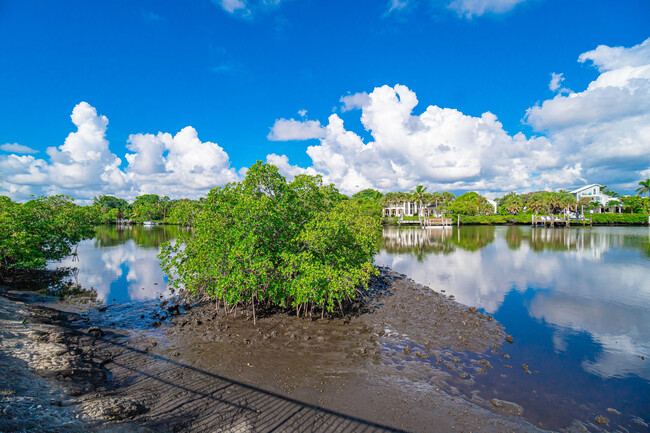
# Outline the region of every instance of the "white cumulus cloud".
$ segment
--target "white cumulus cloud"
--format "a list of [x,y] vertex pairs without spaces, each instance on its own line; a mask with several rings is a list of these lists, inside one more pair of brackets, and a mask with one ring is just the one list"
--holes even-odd
[[[540,135],[528,137],[521,133],[512,135],[504,130],[496,115],[488,111],[477,117],[467,115],[458,110],[431,105],[419,114],[415,112],[418,102],[415,92],[402,85],[377,87],[370,94],[358,93],[341,97],[343,112],[356,108],[361,109],[361,122],[373,139],[367,143],[356,133],[345,128],[342,120],[336,113],[330,116],[326,125],[319,125],[320,143],[307,149],[313,168],[348,194],[370,186],[383,191],[409,190],[419,183],[434,189],[459,190],[476,190],[482,193],[567,188],[584,183],[602,183],[628,192],[639,179],[645,179],[650,171],[650,44],[649,40],[630,48],[601,46],[578,57],[581,62],[592,61],[601,74],[580,93],[561,88],[563,74],[553,74],[549,88],[558,92],[556,96],[526,110],[525,121]],[[290,126],[293,131],[309,130],[314,124],[292,120]],[[277,140],[299,139],[300,133],[273,136]],[[286,174],[298,170],[287,161]],[[304,134],[315,139],[318,134]]]
[[108,194],[130,199],[145,193],[163,194],[175,198],[204,196],[211,188],[239,179],[238,173],[231,167],[228,154],[216,143],[200,141],[196,130],[189,125],[173,136],[169,133],[147,134],[134,134],[129,137],[127,147],[130,152],[124,156],[129,165],[122,169],[122,160],[110,150],[106,134],[108,119],[86,102],[82,102],[73,108],[71,119],[78,130],[69,134],[61,146],[46,149],[50,160],[38,159],[31,155],[0,155],[0,194],[6,194],[16,200],[26,200],[32,194],[69,194],[83,202],[91,201],[95,195]]
[[429,105],[421,115],[412,113],[419,102],[415,93],[403,85],[379,87],[369,94],[361,109],[361,122],[374,140],[366,144],[355,132],[346,130],[342,119],[336,114],[331,115],[324,129],[325,134],[318,145],[310,146],[307,151],[315,170],[324,175],[327,181],[335,183],[344,193],[352,193],[370,186],[384,191],[409,190],[416,184],[423,184],[435,189],[468,189],[505,191],[515,189],[525,189],[560,178],[573,183],[580,171],[579,167],[569,166],[553,152],[553,145],[544,137],[526,138],[523,134],[509,135],[493,113],[487,112],[479,117],[468,116],[457,110]]
[[77,127],[77,131],[70,133],[61,146],[48,148],[46,152],[49,157],[49,162],[43,159],[37,159],[32,156],[20,156],[14,155],[0,156],[0,167],[5,175],[0,186],[0,193],[5,193],[17,199],[26,199],[31,194],[67,194],[87,199],[102,191],[107,182],[111,182],[117,189],[125,186],[125,177],[119,168],[121,160],[109,150],[109,144],[105,137],[108,120],[105,116],[99,116],[94,108],[85,102],[80,102],[74,109],[71,116],[72,123]]
[[148,193],[156,193],[176,197],[188,197],[195,198],[201,195],[205,195],[210,188],[239,180],[237,172],[231,167],[228,154],[217,144],[209,141],[203,142],[199,139],[197,131],[189,125],[173,136],[169,133],[147,134],[134,134],[129,137],[127,148],[135,153],[126,154],[126,158],[129,163],[126,173],[137,195]]
[[272,127],[270,132],[267,137],[270,141],[273,141],[307,140],[317,138],[323,138],[325,135],[325,131],[319,121],[308,120],[304,121],[300,121],[292,119],[278,119]]
[[560,89],[562,81],[564,81],[564,78],[562,73],[551,73],[551,80],[549,83],[549,89],[554,92]]
[[601,46],[578,57],[580,62],[592,62],[601,73],[583,92],[570,92],[565,95],[560,94],[527,110],[526,122],[539,132],[544,132],[553,143],[558,153],[568,161],[581,162],[583,169],[583,175],[598,183],[625,185],[634,180],[643,178],[643,174],[650,166],[650,38],[642,43],[630,48]]
[[362,108],[369,103],[370,100],[368,94],[365,92],[358,93],[347,95],[340,98],[340,102],[342,103],[341,111],[344,112],[349,111],[354,109],[358,109]]
[[38,150],[35,150],[27,146],[16,143],[7,143],[0,145],[0,150],[8,152],[12,152],[20,154],[29,154],[38,153]]

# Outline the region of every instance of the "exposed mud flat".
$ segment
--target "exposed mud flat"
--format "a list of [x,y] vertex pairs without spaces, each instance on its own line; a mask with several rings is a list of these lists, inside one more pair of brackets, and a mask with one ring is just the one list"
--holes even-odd
[[[129,341],[131,350],[120,363],[114,362],[109,367],[120,393],[144,399],[149,411],[138,419],[155,428],[171,425],[180,431],[280,431],[480,431],[540,431],[521,419],[519,411],[505,413],[489,402],[466,400],[449,388],[449,379],[470,380],[474,374],[484,374],[487,368],[477,360],[484,351],[498,348],[504,341],[505,333],[496,321],[387,269],[382,269],[381,275],[373,281],[366,297],[360,301],[355,314],[340,317],[311,320],[284,313],[258,318],[255,327],[248,311],[235,317],[217,313],[213,303],[200,304],[181,314],[174,305],[154,315],[155,323],[166,329],[164,345],[151,338]],[[459,358],[458,352],[473,353],[472,357]],[[409,361],[430,358],[431,364]]]
[[[216,313],[213,303],[199,303],[188,309],[165,303],[143,320],[158,326],[155,332],[126,332],[108,328],[99,329],[81,315],[25,305],[30,310],[29,335],[14,335],[16,341],[32,341],[33,345],[24,349],[30,370],[61,385],[61,406],[68,411],[60,415],[76,428],[93,429],[118,428],[124,431],[326,431],[472,431],[476,432],[541,431],[521,418],[524,409],[509,401],[485,401],[477,395],[467,400],[454,387],[454,381],[471,382],[476,374],[491,374],[490,362],[481,356],[487,351],[499,351],[506,337],[501,325],[491,318],[385,268],[374,280],[366,297],[360,301],[353,315],[311,320],[280,313],[259,318],[255,326],[247,311],[235,317]],[[566,431],[581,431],[577,425]]]
[[13,301],[0,295],[0,389],[0,432],[99,432],[114,431],[119,432],[146,431],[135,425],[107,425],[103,416],[93,419],[84,408],[86,402],[105,395],[108,390],[107,371],[103,366],[112,359],[111,353],[95,344],[101,332],[96,328],[87,328],[87,320],[78,315],[16,301],[19,299],[30,302],[41,300],[40,294],[24,293],[13,294],[4,292]]

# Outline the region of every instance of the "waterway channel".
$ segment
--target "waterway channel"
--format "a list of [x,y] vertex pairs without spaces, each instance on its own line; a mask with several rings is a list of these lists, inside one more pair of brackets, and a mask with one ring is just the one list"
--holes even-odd
[[[591,421],[595,412],[611,419],[610,427],[621,426],[630,431],[646,432],[650,413],[650,229],[646,227],[534,228],[523,226],[468,226],[431,229],[384,227],[382,247],[375,260],[377,265],[385,265],[439,292],[454,296],[457,301],[491,315],[505,326],[506,333],[513,336],[513,344],[505,343],[503,354],[486,354],[493,368],[488,374],[477,375],[471,383],[458,380],[449,383],[452,390],[471,399],[473,394],[485,399],[496,398],[513,401],[524,407],[526,420],[548,429],[562,429],[574,420]],[[98,299],[113,307],[106,319],[125,327],[146,326],[140,314],[160,299],[170,295],[157,258],[162,243],[177,236],[179,228],[171,226],[137,227],[100,227],[95,238],[79,243],[77,257],[53,265],[78,267],[75,278],[83,287],[96,289]]]

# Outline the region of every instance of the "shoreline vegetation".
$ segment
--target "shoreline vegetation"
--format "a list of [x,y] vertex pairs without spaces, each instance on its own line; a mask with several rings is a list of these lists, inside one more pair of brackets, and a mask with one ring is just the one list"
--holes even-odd
[[[617,214],[615,213],[602,213],[600,214],[593,214],[586,216],[584,222],[580,220],[571,221],[571,227],[580,227],[592,225],[595,226],[639,226],[648,225],[648,215],[644,214],[626,213]],[[481,215],[477,216],[465,215],[460,215],[460,225],[531,225],[532,221],[532,214],[520,214],[518,215]],[[394,218],[382,218],[382,225],[400,226],[398,221]],[[454,219],[452,225],[458,225],[458,220]]]

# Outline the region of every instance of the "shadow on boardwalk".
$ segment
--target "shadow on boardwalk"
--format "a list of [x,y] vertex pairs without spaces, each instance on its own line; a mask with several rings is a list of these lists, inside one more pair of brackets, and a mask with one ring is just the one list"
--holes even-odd
[[158,431],[234,432],[395,432],[399,430],[354,417],[290,398],[188,365],[103,337],[100,344],[115,346],[121,353],[115,356],[109,366],[114,377],[113,388],[118,394],[140,402],[148,408],[147,412],[135,418],[134,422]]

